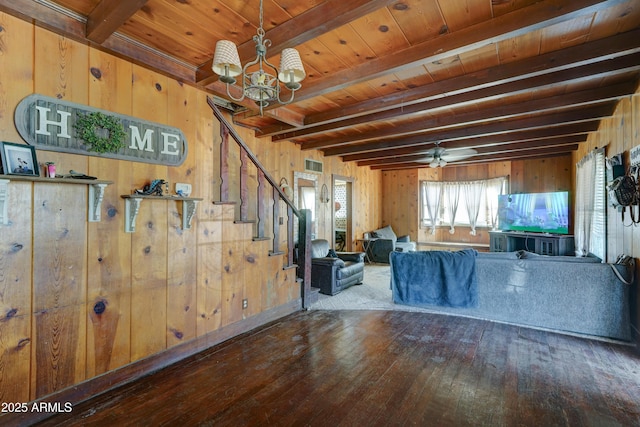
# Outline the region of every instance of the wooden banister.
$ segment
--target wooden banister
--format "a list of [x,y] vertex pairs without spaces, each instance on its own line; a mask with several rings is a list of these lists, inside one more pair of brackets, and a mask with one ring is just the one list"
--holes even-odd
[[284,201],[287,207],[287,240],[288,250],[286,267],[294,267],[294,255],[295,245],[293,216],[297,217],[299,222],[298,233],[298,255],[297,259],[298,277],[302,278],[301,296],[303,309],[309,308],[310,303],[311,229],[311,212],[307,210],[298,210],[286,196],[278,184],[262,165],[231,124],[226,119],[210,97],[207,97],[207,102],[221,125],[220,134],[222,139],[220,147],[220,167],[221,181],[220,202],[229,204],[229,165],[228,161],[229,151],[228,137],[231,136],[240,148],[240,221],[247,221],[249,192],[247,184],[248,172],[247,168],[249,161],[257,168],[258,183],[257,190],[257,215],[256,238],[264,238],[264,226],[267,215],[267,207],[265,186],[267,182],[272,188],[273,208],[273,233],[272,254],[280,254],[279,246],[280,220],[280,200]]

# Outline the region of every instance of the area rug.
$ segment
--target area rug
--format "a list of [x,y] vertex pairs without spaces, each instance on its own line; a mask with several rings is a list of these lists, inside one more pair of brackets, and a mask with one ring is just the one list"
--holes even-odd
[[392,295],[390,287],[390,265],[382,264],[365,265],[364,277],[363,284],[352,286],[333,296],[319,294],[319,300],[309,308],[313,310],[390,310],[420,312],[433,312],[430,310],[416,307],[394,304],[392,300]]

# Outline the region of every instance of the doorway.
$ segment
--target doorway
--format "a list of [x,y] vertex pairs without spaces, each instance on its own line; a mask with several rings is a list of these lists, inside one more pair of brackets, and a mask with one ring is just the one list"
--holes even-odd
[[353,178],[333,175],[332,183],[333,231],[333,246],[336,251],[344,251],[348,252],[353,250],[353,226],[352,222],[353,214]]
[[[317,231],[316,228],[317,208],[316,204],[317,184],[317,175],[299,172],[294,172],[294,205],[299,209],[307,209],[311,211],[311,238],[315,240]],[[294,226],[294,230],[296,237],[298,234],[298,225],[296,220]]]

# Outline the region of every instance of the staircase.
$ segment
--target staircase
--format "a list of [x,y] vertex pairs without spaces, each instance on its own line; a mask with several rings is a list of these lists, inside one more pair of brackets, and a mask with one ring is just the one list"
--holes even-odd
[[[221,142],[220,147],[220,173],[221,179],[220,200],[214,203],[220,211],[220,217],[223,222],[223,233],[231,233],[229,241],[243,242],[241,252],[239,246],[235,251],[243,254],[250,264],[266,266],[267,261],[262,262],[262,254],[265,250],[269,257],[281,263],[282,275],[276,274],[284,280],[296,280],[300,285],[300,296],[303,309],[307,309],[317,298],[317,293],[311,287],[311,210],[298,210],[282,191],[277,183],[266,170],[233,127],[222,114],[211,98],[206,99],[220,125]],[[230,200],[229,181],[230,168],[229,161],[230,138],[237,144],[240,150],[239,185],[239,201]],[[287,239],[286,248],[281,248],[279,240],[281,225],[285,212],[281,212],[282,203],[286,208],[286,233]],[[257,185],[256,191],[249,191],[249,167],[256,167]],[[257,218],[248,218],[249,203],[256,203]],[[267,221],[271,222],[271,236],[266,236]],[[298,239],[294,234],[294,223],[297,219]],[[260,279],[261,269],[256,268],[257,279]],[[256,200],[250,200],[250,193],[255,193]],[[240,286],[248,282],[245,274]],[[274,287],[267,285],[267,292],[272,292]],[[226,226],[232,221],[237,227]],[[294,257],[297,242],[298,257]],[[235,219],[237,208],[239,212],[239,219]],[[267,210],[272,205],[271,215]],[[257,264],[255,260],[261,260],[262,264]],[[237,230],[232,232],[228,228]]]

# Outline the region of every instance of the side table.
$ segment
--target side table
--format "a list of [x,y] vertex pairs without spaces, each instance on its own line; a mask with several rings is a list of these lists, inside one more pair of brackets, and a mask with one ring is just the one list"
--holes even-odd
[[356,241],[361,243],[365,254],[365,263],[372,264],[373,250],[375,243],[378,239],[374,238],[372,239],[356,239],[358,240]]

